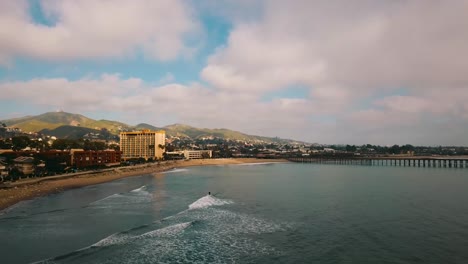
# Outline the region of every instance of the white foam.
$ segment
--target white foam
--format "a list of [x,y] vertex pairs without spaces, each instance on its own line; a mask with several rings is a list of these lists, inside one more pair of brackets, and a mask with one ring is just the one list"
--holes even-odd
[[171,173],[184,172],[189,170],[187,169],[179,169],[175,168],[173,169],[168,171],[162,172],[165,173]]
[[232,204],[233,202],[229,200],[225,200],[217,198],[211,195],[207,195],[199,199],[193,203],[189,205],[189,209],[196,209],[205,208],[213,206],[219,206],[223,205]]
[[263,165],[267,165],[281,163],[288,163],[286,162],[257,162],[255,163],[249,163],[235,164],[231,164],[231,166],[252,166]]
[[140,187],[131,191],[131,192],[136,193],[134,192],[139,192],[144,191],[144,190],[146,187],[146,185],[144,185]]
[[186,222],[182,223],[176,224],[159,229],[154,230],[137,236],[139,238],[145,238],[157,236],[172,236],[180,233],[185,229],[192,225],[194,223],[192,222]]
[[95,243],[89,247],[83,249],[86,249],[92,247],[104,247],[119,244],[124,244],[132,241],[136,239],[144,238],[148,238],[158,236],[172,236],[181,233],[185,229],[192,225],[194,222],[185,222],[181,223],[154,230],[136,236],[132,236],[120,233],[116,233],[109,236]]
[[123,195],[119,194],[113,194],[111,195],[106,197],[95,201],[89,204],[92,205],[98,204],[106,200],[118,197],[120,197]]
[[92,245],[90,246],[93,247],[101,247],[118,244],[124,243],[130,239],[130,237],[126,235],[124,235],[120,233],[115,233],[99,241]]

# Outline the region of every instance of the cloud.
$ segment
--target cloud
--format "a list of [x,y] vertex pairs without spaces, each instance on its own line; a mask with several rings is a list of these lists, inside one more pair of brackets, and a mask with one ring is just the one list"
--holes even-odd
[[[103,74],[96,78],[85,77],[77,80],[71,80],[64,78],[39,78],[26,81],[0,82],[0,102],[10,102],[18,105],[18,109],[24,106],[34,106],[51,110],[62,109],[67,112],[82,113],[95,113],[90,117],[103,118],[102,113],[113,113],[117,120],[133,124],[144,122],[159,126],[177,122],[184,123],[200,127],[233,129],[252,134],[299,139],[311,142],[332,143],[415,144],[431,144],[455,145],[460,143],[468,126],[466,120],[441,112],[436,119],[419,113],[431,104],[424,100],[407,96],[394,96],[375,101],[377,109],[362,110],[350,112],[342,111],[325,111],[321,108],[334,109],[340,106],[327,107],[307,98],[277,98],[267,102],[261,102],[255,95],[219,90],[196,83],[188,85],[173,83],[153,85],[138,78],[123,78],[117,74]],[[338,96],[332,92],[322,96]]]
[[[85,77],[77,80],[62,78],[38,78],[26,81],[0,83],[0,100],[19,101],[73,111],[109,111],[121,113],[128,122],[136,119],[158,125],[170,122],[179,122],[208,127],[226,127],[256,134],[302,139],[312,142],[337,143],[416,144],[465,144],[465,136],[460,131],[468,130],[468,62],[463,55],[468,54],[468,18],[465,14],[468,7],[468,0],[440,1],[377,1],[367,0],[333,1],[281,0],[232,1],[128,1],[120,0],[117,4],[104,1],[48,1],[41,1],[44,13],[52,25],[35,24],[28,13],[27,1],[5,1],[0,4],[0,23],[7,26],[0,28],[0,62],[5,63],[15,55],[50,60],[74,60],[136,56],[142,53],[145,57],[156,60],[170,60],[191,53],[190,38],[202,30],[197,19],[205,16],[221,16],[232,26],[227,41],[213,51],[200,71],[200,80],[193,80],[193,84],[178,84],[170,72],[158,82],[149,83],[137,78],[125,79],[116,74],[104,74],[96,78]],[[267,94],[288,95],[287,91],[298,87],[306,93],[304,98],[280,98],[265,100]]]
[[464,12],[468,7],[468,1],[453,1],[449,3],[437,1],[396,1],[386,2],[364,1],[348,1],[346,5],[338,1],[298,1],[289,2],[279,1],[265,1],[264,6],[264,15],[255,22],[246,24],[241,22],[235,25],[227,44],[212,55],[207,66],[202,70],[202,78],[221,89],[258,91],[279,89],[298,83],[307,85],[311,88],[324,86],[339,87],[344,90],[374,93],[385,89],[389,90],[404,87],[419,93],[431,89],[466,87],[468,83],[468,62],[462,55],[468,53],[468,18]]
[[[353,141],[367,142],[360,135],[369,136],[373,133],[400,141],[413,133],[418,133],[423,128],[439,126],[434,120],[440,120],[444,125],[468,128],[466,109],[468,109],[468,62],[463,55],[468,53],[468,18],[465,13],[468,8],[468,0],[459,0],[447,2],[433,1],[342,1],[274,1],[262,1],[261,11],[254,21],[235,21],[226,44],[218,49],[209,59],[208,63],[201,73],[203,79],[221,91],[260,94],[299,85],[310,90],[307,100],[311,113],[318,115],[318,120],[335,120],[309,126],[310,130],[319,127],[325,133]],[[388,133],[390,127],[398,127],[402,130],[391,129],[395,136]],[[452,142],[463,142],[458,134]],[[345,132],[356,132],[354,136],[348,137]]]
[[[20,104],[43,106],[48,106],[52,109],[61,109],[71,112],[112,112],[132,117],[131,124],[136,119],[156,125],[163,125],[169,122],[180,122],[205,127],[219,128],[224,127],[252,133],[264,134],[273,129],[277,129],[279,118],[282,125],[294,127],[302,126],[304,117],[310,112],[306,109],[307,100],[301,99],[277,99],[270,102],[259,103],[255,97],[227,93],[197,84],[187,85],[172,83],[155,86],[136,78],[123,79],[117,74],[104,74],[97,78],[84,78],[77,80],[70,80],[63,78],[52,78],[34,79],[27,81],[4,82],[0,84],[0,101],[14,101]],[[171,121],[167,117],[172,117]]]
[[29,6],[26,0],[2,1],[0,8],[0,63],[6,65],[16,56],[29,57],[46,60],[61,60],[129,57],[142,52],[146,58],[163,61],[171,60],[192,52],[191,48],[188,43],[197,33],[200,29],[194,13],[188,5],[182,0],[128,0],[106,1],[83,0],[78,1],[68,0],[43,0],[39,3],[44,15],[51,23],[47,25],[36,23],[29,12]]

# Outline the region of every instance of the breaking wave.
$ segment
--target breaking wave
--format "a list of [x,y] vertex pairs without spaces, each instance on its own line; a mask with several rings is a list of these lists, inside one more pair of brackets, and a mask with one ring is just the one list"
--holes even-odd
[[189,170],[187,169],[181,169],[176,168],[166,171],[162,172],[164,173],[170,173],[185,172]]
[[144,191],[146,187],[146,185],[144,185],[140,187],[131,191],[132,193],[136,193]]
[[287,229],[284,225],[261,219],[254,216],[233,211],[219,206],[233,204],[233,201],[219,198],[211,195],[207,195],[191,203],[186,210],[148,224],[138,226],[128,230],[112,234],[87,247],[56,257],[40,261],[35,263],[170,263],[215,263],[236,262],[248,256],[269,255],[281,254],[280,251],[252,238],[252,235],[278,232]]
[[207,195],[199,199],[193,203],[189,205],[189,209],[193,210],[194,209],[206,208],[208,207],[215,206],[219,206],[223,205],[232,204],[233,202],[229,200],[226,200],[220,199],[211,195]]

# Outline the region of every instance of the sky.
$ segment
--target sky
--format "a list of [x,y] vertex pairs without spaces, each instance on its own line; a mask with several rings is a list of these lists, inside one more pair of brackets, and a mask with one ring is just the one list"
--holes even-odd
[[272,136],[328,144],[359,144],[468,145],[468,0],[418,0],[412,1],[342,0],[138,0],[17,0],[0,2],[0,120],[61,110],[72,113],[79,113],[94,119],[110,119],[134,125],[143,122],[158,126],[180,123],[206,128],[226,128],[257,135]]

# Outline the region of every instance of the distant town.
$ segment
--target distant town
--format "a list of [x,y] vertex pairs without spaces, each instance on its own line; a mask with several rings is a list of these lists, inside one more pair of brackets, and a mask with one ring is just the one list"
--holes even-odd
[[441,156],[468,155],[468,147],[435,147],[404,145],[383,146],[371,145],[329,145],[302,143],[295,142],[287,143],[263,142],[259,140],[242,140],[211,136],[207,136],[195,138],[187,137],[167,136],[163,130],[153,131],[147,129],[131,131],[121,131],[119,135],[115,135],[104,129],[97,133],[88,133],[77,139],[60,138],[37,132],[26,132],[19,128],[0,123],[0,181],[14,181],[21,178],[38,177],[117,166],[129,166],[140,163],[179,159],[238,158],[277,158],[308,157],[316,155],[341,155],[345,154],[364,157],[389,156]]

